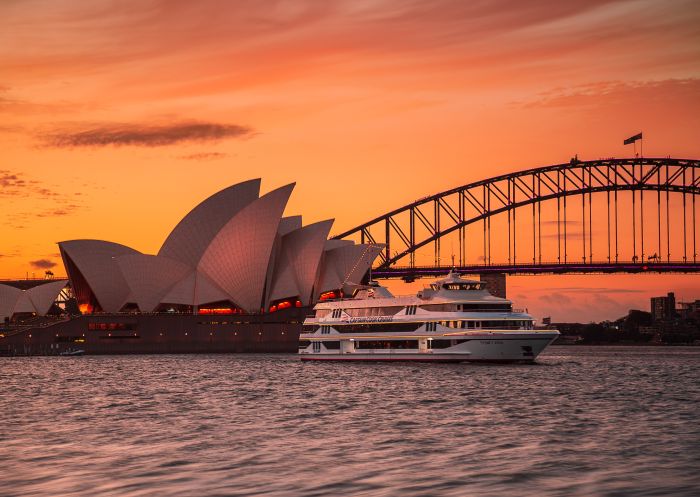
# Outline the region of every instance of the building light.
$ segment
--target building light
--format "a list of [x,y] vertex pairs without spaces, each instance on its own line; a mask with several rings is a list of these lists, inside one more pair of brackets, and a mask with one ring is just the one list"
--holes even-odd
[[87,314],[92,313],[93,309],[91,305],[87,303],[84,303],[79,305],[78,307],[81,314]]
[[200,308],[198,312],[199,314],[210,315],[235,314],[236,310],[229,308]]
[[339,298],[340,296],[339,292],[334,290],[335,291],[329,291],[321,293],[321,294],[319,298],[320,301],[332,299]]

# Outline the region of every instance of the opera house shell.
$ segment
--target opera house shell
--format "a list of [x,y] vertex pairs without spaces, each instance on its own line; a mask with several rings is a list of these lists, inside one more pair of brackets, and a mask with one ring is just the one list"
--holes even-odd
[[[341,296],[360,284],[383,246],[328,239],[333,220],[303,225],[301,216],[282,216],[295,184],[289,184],[260,196],[260,179],[253,179],[219,191],[196,206],[175,226],[156,254],[146,254],[124,245],[108,241],[85,239],[59,242],[59,247],[77,309],[68,316],[46,319],[32,328],[15,327],[10,336],[0,331],[0,354],[57,354],[78,347],[90,353],[295,352],[304,318],[317,301]],[[0,310],[6,318],[24,312],[40,316],[45,314],[51,292],[61,292],[65,281],[45,284],[30,292],[0,286]]]
[[67,280],[63,279],[61,280],[47,280],[29,288],[18,288],[9,284],[0,283],[0,320],[9,319],[17,315],[28,315],[44,316],[50,311],[58,296],[66,286]]
[[145,254],[124,245],[100,240],[72,240],[59,243],[60,252],[81,313],[166,312],[256,314],[275,311],[282,308],[310,306],[323,295],[337,295],[346,287],[359,283],[382,248],[378,245],[357,245],[349,241],[327,240],[333,221],[329,220],[303,226],[301,216],[282,217],[295,184],[286,185],[260,196],[260,178],[233,185],[207,198],[184,217],[171,232],[156,255]]

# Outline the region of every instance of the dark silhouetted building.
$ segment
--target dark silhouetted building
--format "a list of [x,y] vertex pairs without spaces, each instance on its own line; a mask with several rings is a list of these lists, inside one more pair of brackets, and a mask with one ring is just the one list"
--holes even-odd
[[667,296],[657,297],[651,297],[651,313],[653,321],[657,321],[671,319],[676,316],[676,304],[674,292],[669,292]]
[[507,298],[506,295],[507,292],[506,287],[506,274],[502,273],[494,273],[492,274],[488,274],[480,275],[480,280],[486,283],[486,288],[488,292],[497,297],[503,298]]

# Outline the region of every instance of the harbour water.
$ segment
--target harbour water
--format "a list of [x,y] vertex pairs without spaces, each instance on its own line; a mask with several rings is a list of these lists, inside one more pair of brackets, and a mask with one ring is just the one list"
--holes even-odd
[[357,496],[463,496],[467,495],[568,496],[698,496],[700,487],[700,347],[580,347],[552,346],[532,365],[300,363],[294,355],[193,355],[0,358],[0,496],[108,495]]

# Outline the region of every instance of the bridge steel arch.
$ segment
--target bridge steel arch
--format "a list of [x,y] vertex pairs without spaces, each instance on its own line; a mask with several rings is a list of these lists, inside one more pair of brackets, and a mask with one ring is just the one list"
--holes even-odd
[[[700,191],[700,161],[693,159],[659,158],[624,158],[579,161],[524,170],[471,183],[420,199],[339,234],[333,238],[358,238],[363,243],[383,243],[385,247],[373,270],[373,277],[400,277],[409,278],[439,274],[452,266],[464,272],[538,273],[545,272],[626,272],[645,271],[670,272],[699,272],[696,231],[696,198]],[[593,260],[593,193],[606,193],[607,205],[607,241],[607,256],[602,260]],[[618,258],[618,192],[631,192],[632,209],[624,214],[631,217],[633,256],[626,261]],[[555,199],[557,206],[557,261],[542,261],[542,203]],[[571,197],[580,197],[582,236],[582,260],[569,260],[567,253],[567,200]],[[493,262],[491,258],[491,218],[504,212],[507,216],[508,236],[508,261]],[[529,251],[531,258],[525,263],[517,259],[516,213],[531,205],[532,245]],[[673,236],[683,236],[683,253],[672,254],[669,202],[671,194],[682,196],[683,216],[682,234],[674,231]],[[483,264],[466,264],[466,228],[479,222],[483,224],[482,254]],[[657,214],[657,224],[650,234],[647,226],[647,249],[652,235],[658,252],[651,256],[645,252],[645,192],[654,192]],[[440,239],[454,232],[459,238],[459,262],[441,263]],[[416,251],[431,244],[434,248],[434,266],[416,266]],[[614,209],[615,223],[610,223]],[[650,199],[647,193],[647,212]]]

